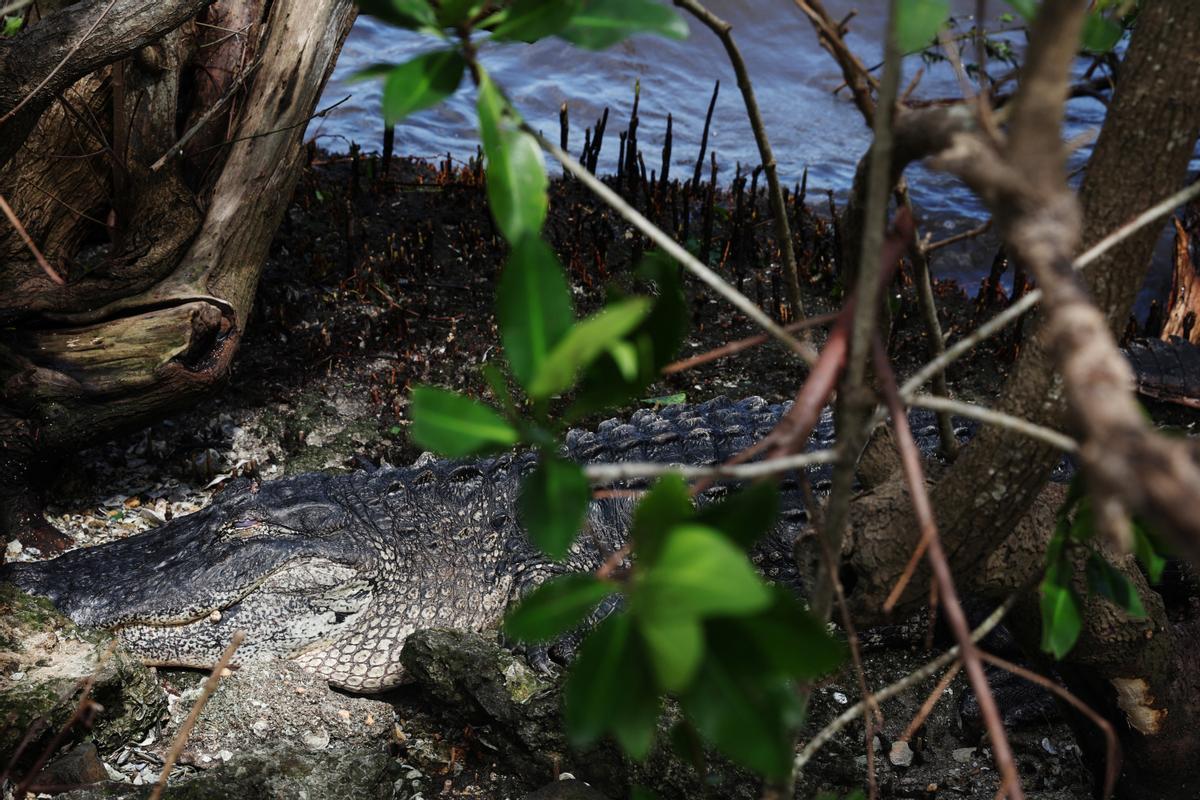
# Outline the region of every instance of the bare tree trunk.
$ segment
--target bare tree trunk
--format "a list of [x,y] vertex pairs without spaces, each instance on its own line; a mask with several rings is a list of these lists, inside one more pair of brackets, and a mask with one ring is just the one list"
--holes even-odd
[[[145,3],[81,3],[31,21],[21,34],[0,44],[0,190],[67,285],[53,284],[12,229],[0,231],[0,493],[0,533],[14,533],[45,547],[57,543],[25,489],[36,466],[61,453],[160,417],[166,411],[193,403],[224,377],[243,334],[267,248],[288,203],[301,165],[303,132],[355,16],[352,0],[239,0],[209,5],[203,0]],[[204,26],[192,21],[202,8]],[[240,31],[235,37],[211,25]],[[201,47],[225,36],[220,46]]]

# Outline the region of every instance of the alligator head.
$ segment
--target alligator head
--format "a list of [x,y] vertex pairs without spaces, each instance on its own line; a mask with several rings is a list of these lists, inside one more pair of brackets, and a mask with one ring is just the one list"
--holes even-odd
[[132,651],[149,662],[196,667],[211,666],[239,629],[247,635],[234,663],[273,658],[291,658],[335,639],[369,607],[373,591],[369,577],[376,551],[364,547],[347,510],[313,484],[329,480],[321,476],[307,476],[253,487],[247,482],[226,492],[206,510],[170,522],[154,530],[100,546],[73,551],[49,562],[10,565],[0,569],[0,577],[31,593],[47,597],[78,625],[115,630]]

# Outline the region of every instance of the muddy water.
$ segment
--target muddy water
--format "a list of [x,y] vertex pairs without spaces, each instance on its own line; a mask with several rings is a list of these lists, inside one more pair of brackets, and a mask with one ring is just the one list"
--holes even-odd
[[[724,179],[732,176],[737,164],[756,165],[759,160],[736,81],[720,43],[712,33],[690,19],[691,35],[686,42],[638,36],[602,53],[584,52],[554,38],[533,45],[484,43],[481,59],[530,122],[557,141],[559,107],[567,103],[571,119],[570,144],[576,154],[582,149],[585,127],[594,126],[605,107],[611,109],[600,169],[615,171],[619,132],[627,127],[636,81],[641,87],[639,142],[649,169],[661,169],[660,154],[668,111],[673,117],[672,176],[691,175],[714,81],[721,82],[710,141]],[[843,196],[870,136],[846,92],[834,93],[842,78],[829,55],[820,48],[808,23],[790,0],[710,0],[709,7],[733,24],[735,35],[746,59],[783,181],[794,184],[808,168],[810,192],[829,188]],[[439,45],[429,37],[396,30],[363,16],[349,37],[320,107],[350,97],[325,119],[314,122],[309,131],[327,149],[345,151],[353,141],[369,152],[381,149],[380,82],[353,82],[350,76],[367,65],[382,62],[398,63]],[[397,153],[465,159],[477,151],[473,90],[465,79],[458,93],[441,106],[412,116],[396,128]],[[936,238],[975,226],[985,215],[975,196],[952,178],[917,167],[910,171],[914,197],[926,228]],[[886,3],[828,1],[829,10],[837,19],[856,8],[848,42],[869,65],[879,61]],[[937,272],[974,287],[990,265],[992,248],[973,245],[941,250],[934,266]],[[1074,137],[1100,126],[1105,107],[1092,98],[1069,103],[1067,137]],[[929,98],[957,96],[959,90],[951,69],[943,64],[927,68],[915,96]],[[906,59],[904,84],[923,66],[918,56]],[[974,0],[953,0],[954,12],[967,19]],[[1077,166],[1087,157],[1086,146],[1072,159]],[[1006,34],[1019,49],[1022,34]],[[993,74],[1003,73],[1005,65],[994,65]]]

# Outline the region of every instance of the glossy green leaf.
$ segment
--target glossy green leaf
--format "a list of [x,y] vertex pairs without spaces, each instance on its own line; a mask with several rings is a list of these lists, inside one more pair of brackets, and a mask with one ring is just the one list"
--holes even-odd
[[1123,34],[1123,29],[1119,23],[1099,13],[1090,13],[1085,20],[1082,35],[1082,48],[1090,53],[1102,54],[1111,51],[1119,42]]
[[581,747],[593,743],[607,732],[614,717],[616,709],[623,700],[626,671],[632,669],[644,669],[645,665],[637,658],[631,617],[626,613],[615,613],[601,623],[583,643],[568,675],[564,689],[566,731],[574,744]]
[[357,4],[364,13],[374,16],[399,27],[412,30],[424,30],[437,33],[438,27],[436,15],[428,0],[358,0]]
[[583,522],[591,495],[589,484],[579,464],[550,456],[542,459],[533,473],[524,479],[518,501],[520,518],[532,542],[552,558],[560,559],[566,556]]
[[686,692],[680,695],[681,706],[700,734],[734,761],[769,778],[782,778],[790,774],[794,754],[793,737],[803,718],[803,709],[790,682],[766,679],[748,666],[740,641],[729,641],[713,636],[700,669]]
[[902,53],[917,51],[929,46],[934,40],[939,29],[945,24],[950,12],[950,0],[897,0],[896,7],[895,35],[897,45]]
[[1161,555],[1162,551],[1157,539],[1143,521],[1135,517],[1132,521],[1134,536],[1134,550],[1135,554],[1145,569],[1151,584],[1156,585],[1161,581],[1163,571],[1166,565],[1166,559]]
[[551,640],[578,627],[592,613],[599,603],[619,590],[615,583],[598,579],[590,573],[573,573],[552,579],[544,583],[523,599],[517,608],[507,615],[504,625],[506,634],[515,640],[528,643],[541,642]]
[[1065,559],[1060,559],[1049,566],[1040,588],[1040,604],[1042,620],[1042,649],[1060,659],[1067,655],[1076,642],[1082,627],[1082,618],[1080,601],[1070,586],[1071,574]]
[[1035,18],[1038,8],[1038,0],[1008,0],[1008,5],[1014,9],[1026,22],[1030,22]]
[[654,615],[669,614],[680,616],[740,616],[762,610],[772,603],[772,595],[745,555],[723,535],[714,529],[694,524],[676,526],[663,544],[656,563],[645,575],[634,596],[634,602]]
[[528,235],[538,235],[547,214],[548,201],[547,190],[548,184],[542,155],[535,139],[517,128],[518,117],[487,74],[481,73],[477,107],[483,148],[487,162],[486,185],[490,208],[498,228],[510,243],[519,242]]
[[607,732],[611,732],[627,753],[635,759],[644,759],[652,745],[660,712],[660,701],[648,678],[649,668],[641,640],[635,633],[630,615],[618,612],[605,620],[584,642],[568,676],[564,690],[564,716],[568,737],[575,746],[582,747],[595,741]]
[[442,27],[455,28],[464,25],[483,9],[486,0],[439,0],[437,10],[437,20]]
[[622,338],[638,325],[652,307],[648,298],[631,298],[610,305],[593,315],[577,323],[551,351],[532,382],[527,388],[530,396],[540,399],[547,398],[567,390],[574,384],[579,373],[614,343]]
[[582,7],[582,0],[516,0],[505,13],[502,20],[493,28],[492,37],[498,41],[515,41],[532,42],[555,34],[562,30]]
[[[835,638],[809,612],[802,608],[791,593],[782,587],[772,587],[774,603],[762,612],[746,617],[733,620],[714,620],[710,626],[739,626],[741,635],[747,638],[747,658],[755,658],[775,675],[801,680],[809,680],[821,677],[835,670],[845,660],[846,650],[844,644]],[[733,631],[723,631],[726,638],[733,638]]]
[[651,33],[677,39],[686,38],[689,32],[686,21],[674,10],[655,0],[584,0],[583,9],[574,14],[568,26],[559,33],[561,37],[582,48],[597,50],[606,48],[632,35],[640,33]]
[[383,91],[383,110],[385,125],[390,126],[412,113],[436,105],[456,91],[466,67],[465,60],[457,50],[444,50],[424,54],[394,68],[387,74]]
[[728,496],[720,502],[702,508],[697,517],[698,522],[716,528],[744,549],[748,549],[771,528],[778,514],[780,500],[778,485],[772,481],[761,481],[747,485],[741,490]]
[[527,234],[514,245],[497,287],[497,314],[502,342],[513,374],[524,386],[528,386],[544,363],[550,351],[571,327],[574,321],[574,312],[570,289],[557,259],[552,250],[537,235]]
[[645,568],[651,567],[656,563],[669,531],[675,526],[691,519],[695,511],[690,492],[685,481],[677,473],[663,475],[640,501],[634,511],[631,529],[631,538],[639,564]]
[[9,37],[14,36],[21,31],[24,23],[23,16],[19,15],[4,16],[2,20],[3,23],[0,29],[0,36],[5,37]]
[[412,439],[420,446],[449,457],[461,457],[489,449],[510,447],[518,441],[518,433],[510,424],[490,408],[469,398],[450,391],[424,386],[415,388],[412,394],[410,413],[413,422],[411,431]]
[[681,617],[673,614],[665,615],[649,615],[643,614],[638,616],[638,623],[647,647],[647,651],[661,689],[668,692],[677,692],[686,688],[694,677],[703,657],[704,645],[703,629],[699,620],[693,617]]
[[1124,575],[1099,554],[1091,553],[1086,566],[1086,574],[1090,591],[1107,599],[1126,611],[1133,618],[1145,618],[1146,613],[1136,589]]

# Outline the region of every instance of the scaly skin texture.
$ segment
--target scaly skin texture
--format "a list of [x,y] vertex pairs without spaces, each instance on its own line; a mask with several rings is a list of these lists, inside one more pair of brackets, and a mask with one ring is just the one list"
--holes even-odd
[[[517,521],[516,503],[521,477],[535,466],[532,454],[520,453],[466,463],[424,459],[412,467],[342,475],[309,474],[256,486],[245,482],[221,495],[210,507],[146,533],[37,564],[10,565],[0,575],[30,592],[47,596],[78,624],[117,630],[130,651],[150,662],[210,666],[237,629],[247,633],[235,663],[281,658],[293,659],[337,686],[356,691],[381,691],[402,681],[399,653],[406,637],[418,628],[443,627],[482,630],[496,626],[510,604],[546,578],[569,571],[593,570],[625,541],[632,501],[606,498],[591,503],[584,528],[567,560],[551,562],[528,542]],[[785,409],[758,398],[636,412],[627,422],[608,420],[594,432],[574,430],[566,436],[566,453],[577,461],[655,461],[701,465],[722,461],[767,433]],[[786,484],[779,526],[761,542],[753,555],[760,569],[773,580],[799,587],[790,544],[806,518],[794,484]],[[814,446],[827,446],[832,435],[826,418]]]

